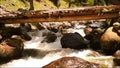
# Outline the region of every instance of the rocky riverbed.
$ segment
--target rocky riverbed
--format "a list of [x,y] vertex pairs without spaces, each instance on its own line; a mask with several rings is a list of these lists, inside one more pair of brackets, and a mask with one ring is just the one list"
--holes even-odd
[[[85,35],[84,30],[83,30],[86,26],[82,24],[81,24],[77,21],[73,23],[71,23],[75,26],[73,27],[72,25],[72,28],[70,23],[63,22],[61,23],[55,23],[57,24],[51,23],[45,23],[43,24],[45,29],[40,30],[34,29],[37,27],[32,26],[33,30],[32,30],[26,33],[32,38],[30,41],[24,41],[24,49],[22,55],[23,56],[18,59],[15,59],[11,60],[8,62],[1,64],[0,67],[4,68],[5,67],[40,67],[40,68],[46,65],[55,60],[59,59],[63,57],[76,57],[86,60],[86,61],[94,63],[99,64],[104,68],[111,68],[115,67],[116,64],[114,62],[115,56],[113,55],[107,55],[102,52],[101,51],[92,49],[88,47],[89,48],[83,49],[77,49],[77,50],[73,48],[62,48],[61,42],[60,41],[63,36],[64,33],[71,33],[78,32],[83,38]],[[57,30],[57,26],[55,25],[63,25],[64,27],[64,28],[62,33],[60,33],[58,29],[58,32],[54,32],[54,30],[50,28],[54,28],[54,26]],[[52,38],[52,37],[51,36],[47,37],[48,35],[46,34],[52,34],[53,37],[53,33],[54,34],[55,34],[57,38],[53,38],[54,39],[56,40],[49,42],[47,42],[46,39]],[[90,25],[96,28],[96,25],[94,24]],[[101,27],[101,24],[100,24],[98,25],[97,26],[97,27]],[[119,51],[117,54],[119,55]],[[50,27],[49,29],[47,28]],[[44,39],[44,42],[41,41],[43,41]],[[60,26],[59,28],[61,28]],[[97,44],[96,45],[97,47]]]

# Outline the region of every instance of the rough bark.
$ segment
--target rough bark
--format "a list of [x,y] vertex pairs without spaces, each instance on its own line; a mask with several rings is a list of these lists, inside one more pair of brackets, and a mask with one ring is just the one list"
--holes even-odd
[[83,20],[90,20],[101,19],[116,18],[120,18],[120,5],[116,5],[112,6],[95,6],[83,7],[77,8],[61,9],[49,10],[45,10],[29,11],[22,11],[24,12],[20,11],[22,12],[18,11],[2,11],[0,14],[0,22],[3,23],[24,23],[28,22],[29,23],[44,22],[48,22],[63,21],[68,21]]
[[30,9],[28,10],[34,10],[34,7],[33,0],[29,0],[30,4]]

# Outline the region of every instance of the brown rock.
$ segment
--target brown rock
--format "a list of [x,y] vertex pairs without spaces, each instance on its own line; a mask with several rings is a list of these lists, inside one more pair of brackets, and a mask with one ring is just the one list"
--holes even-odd
[[98,64],[94,63],[91,63],[80,58],[76,57],[64,57],[62,58],[61,58],[52,62],[47,65],[46,65],[41,68],[102,68],[102,66]]
[[116,57],[120,59],[120,50],[117,50],[114,55]]
[[84,28],[84,32],[86,35],[93,31],[93,29],[89,26],[88,26]]
[[1,38],[0,41],[2,41],[8,38],[11,38],[13,34],[14,35],[17,35],[24,39],[28,41],[32,39],[31,38],[27,33],[24,28],[20,27],[16,28],[12,27],[0,27],[0,35],[2,36],[2,40]]
[[[90,44],[89,47],[94,50],[98,50],[101,49],[100,42],[101,35],[103,34],[103,30],[100,28],[96,28],[92,29],[92,31],[88,31],[86,35],[83,37],[91,42],[88,43]],[[89,26],[88,30],[90,28]]]
[[119,48],[120,50],[120,37],[118,33],[118,32],[120,29],[120,23],[114,23],[112,27],[109,27],[101,37],[100,42],[101,40],[101,47],[104,52],[109,55],[113,55]]
[[2,39],[2,35],[0,35],[0,41]]
[[22,52],[24,48],[24,45],[22,41],[18,39],[14,38],[9,38],[11,39],[7,39],[3,41],[0,45],[0,61],[2,59],[6,59],[6,60],[10,59],[14,59],[18,58],[22,56]]
[[114,57],[115,55],[114,62],[116,66],[120,66],[120,50],[117,50],[114,55]]
[[49,43],[55,42],[55,41],[57,38],[56,34],[52,33],[53,32],[48,32],[50,33],[46,34],[45,38],[40,42],[42,43],[46,42]]

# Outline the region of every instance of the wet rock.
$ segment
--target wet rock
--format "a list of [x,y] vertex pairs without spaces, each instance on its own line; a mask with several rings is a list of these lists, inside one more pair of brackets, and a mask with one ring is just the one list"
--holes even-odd
[[86,57],[97,57],[102,55],[98,52],[93,50],[84,50],[83,52]]
[[24,45],[22,41],[18,39],[14,38],[11,38],[7,39],[1,42],[0,45],[0,60],[5,60],[16,59],[22,56],[23,48],[24,50]]
[[56,33],[58,32],[58,29],[57,28],[49,27],[48,26],[48,30],[49,30]]
[[82,49],[87,48],[87,44],[84,39],[79,33],[75,32],[76,33],[68,33],[64,34],[60,41],[62,46],[62,48],[66,48],[77,49]]
[[89,26],[87,26],[84,28],[84,32],[86,35],[92,32],[93,30],[93,28]]
[[114,55],[116,57],[120,59],[120,50],[117,50]]
[[[89,40],[89,47],[94,50],[98,50],[101,49],[100,42],[101,34],[102,36],[103,32],[101,28],[91,29],[90,27],[86,27],[88,28],[84,29],[85,32],[87,32],[84,38],[88,40]],[[90,30],[89,31],[89,29],[90,29]]]
[[2,35],[0,33],[0,41],[2,39]]
[[52,62],[47,65],[42,67],[43,68],[102,68],[102,66],[98,64],[94,63],[91,63],[87,61],[77,57],[64,57],[62,58],[61,58]]
[[45,29],[45,26],[40,23],[32,23],[32,25],[34,25],[37,29],[41,30]]
[[0,22],[0,27],[4,27],[5,25],[5,24]]
[[12,35],[11,39],[12,38],[15,38],[21,40],[23,42],[27,41],[26,40],[22,38],[21,37],[21,36],[16,35]]
[[57,38],[56,34],[55,34],[51,32],[47,33],[49,34],[46,34],[45,38],[41,41],[42,43],[45,42],[49,43],[54,42],[55,42],[55,41]]
[[113,55],[119,48],[120,50],[120,36],[118,31],[120,30],[120,23],[118,22],[117,22],[112,25],[114,26],[109,27],[101,37],[100,42],[101,40],[101,47],[105,54],[109,55]]
[[117,50],[114,55],[115,57],[114,62],[116,66],[120,66],[120,50]]
[[8,38],[11,38],[13,34],[14,35],[18,35],[22,37],[24,39],[28,41],[32,39],[31,38],[23,28],[19,27],[16,28],[12,27],[8,27],[2,26],[4,27],[0,27],[0,35],[2,36],[2,40],[1,38],[0,41],[4,40]]
[[32,29],[30,24],[28,23],[21,23],[20,25],[21,29],[27,32],[31,31]]

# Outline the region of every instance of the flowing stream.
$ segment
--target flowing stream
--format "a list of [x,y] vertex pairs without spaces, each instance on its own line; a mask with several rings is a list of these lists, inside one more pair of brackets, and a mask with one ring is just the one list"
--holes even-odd
[[[89,49],[83,50],[78,50],[67,48],[66,49],[61,47],[60,40],[61,37],[58,37],[55,42],[51,43],[45,43],[47,42],[41,43],[41,41],[42,41],[44,37],[42,37],[42,33],[45,32],[49,31],[47,30],[43,30],[41,31],[37,30],[35,31],[27,33],[32,37],[32,40],[31,41],[27,41],[23,44],[25,44],[25,48],[24,46],[25,49],[23,53],[23,57],[19,59],[15,60],[13,60],[5,64],[1,65],[1,68],[14,67],[40,67],[40,68],[45,65],[46,65],[51,62],[62,57],[67,56],[74,56],[82,58],[88,61],[101,64],[105,66],[105,67],[107,66],[109,68],[113,67],[114,63],[113,65],[113,57],[111,56],[105,56],[101,54],[100,54],[97,52],[93,52],[93,51]],[[83,37],[84,35],[84,33],[82,29],[75,29],[77,30],[73,30],[79,32]],[[88,56],[88,54],[94,54],[94,56]],[[79,26],[83,28],[85,27],[83,26]]]

